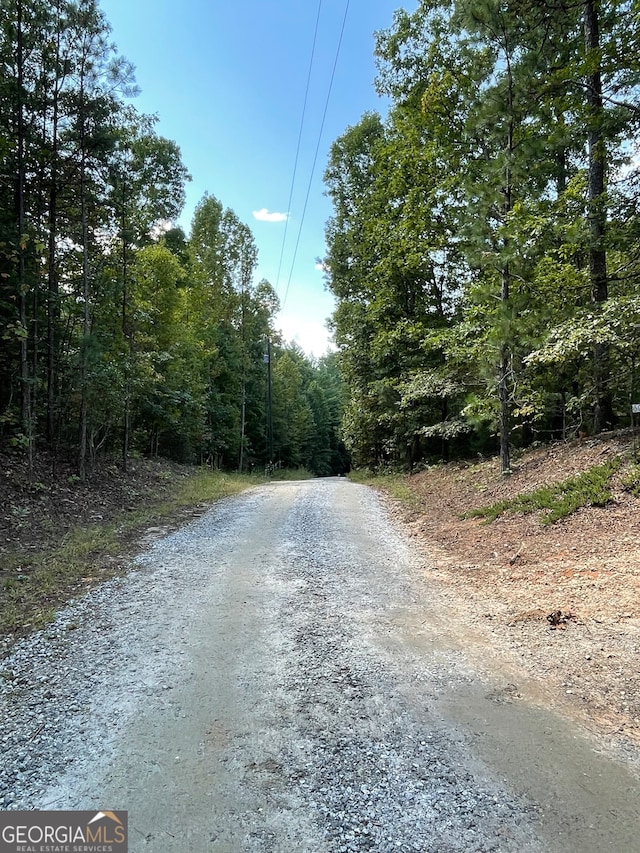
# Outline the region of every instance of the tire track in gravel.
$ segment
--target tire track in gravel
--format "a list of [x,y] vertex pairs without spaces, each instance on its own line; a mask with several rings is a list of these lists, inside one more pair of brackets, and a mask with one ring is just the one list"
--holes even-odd
[[275,483],[216,505],[209,513],[153,545],[128,577],[106,584],[66,610],[49,630],[25,640],[2,665],[0,740],[4,747],[0,780],[0,804],[7,808],[128,808],[132,853],[278,852],[291,853],[422,851],[429,853],[539,852],[552,844],[577,853],[635,851],[640,798],[635,778],[556,717],[523,701],[494,701],[504,694],[504,679],[498,671],[491,683],[479,676],[438,615],[441,609],[410,547],[389,521],[377,496],[368,489],[339,479],[298,483]]

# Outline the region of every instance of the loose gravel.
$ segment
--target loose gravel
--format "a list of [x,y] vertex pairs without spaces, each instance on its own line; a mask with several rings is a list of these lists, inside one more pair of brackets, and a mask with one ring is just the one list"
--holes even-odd
[[[288,547],[283,548],[282,573],[305,586],[282,607],[281,620],[293,642],[292,667],[284,684],[302,736],[310,743],[313,761],[305,760],[300,771],[330,851],[435,851],[439,853],[534,849],[529,819],[532,807],[510,796],[472,764],[460,739],[438,725],[427,709],[418,715],[398,690],[399,674],[372,641],[371,635],[392,630],[387,610],[413,604],[409,576],[396,570],[411,566],[411,554],[394,530],[380,523],[379,510],[370,492],[360,494],[362,517],[369,520],[369,537],[366,542],[350,535],[350,517],[332,515],[328,491],[323,502],[311,493],[295,508],[284,531]],[[404,658],[401,679],[423,684],[423,697],[443,691],[451,676],[451,663],[437,665]],[[371,566],[376,564],[379,584],[371,588]]]
[[96,806],[129,809],[132,852],[259,851],[476,853],[545,850],[538,805],[475,756],[468,734],[440,712],[437,700],[476,678],[460,651],[434,642],[423,652],[402,640],[425,605],[414,556],[373,492],[340,479],[305,483],[276,483],[221,502],[184,528],[154,543],[133,562],[128,575],[109,581],[68,606],[51,626],[18,643],[0,664],[0,809],[89,808]]

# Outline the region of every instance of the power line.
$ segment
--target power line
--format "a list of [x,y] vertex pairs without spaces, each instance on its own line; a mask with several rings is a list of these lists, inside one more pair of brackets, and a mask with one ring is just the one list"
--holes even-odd
[[322,6],[322,0],[319,0],[310,60],[303,106],[294,164],[288,204],[287,209],[287,216],[281,248],[280,256],[276,280],[276,293],[278,292],[282,265],[288,228],[289,219],[292,203],[302,137],[313,65],[314,60]]
[[306,212],[319,151],[331,94],[345,29],[350,4],[350,0],[347,0],[344,13],[340,35],[338,43],[328,90],[319,134],[306,193],[304,205],[294,251],[292,263],[282,304],[282,309],[285,306],[292,278]]

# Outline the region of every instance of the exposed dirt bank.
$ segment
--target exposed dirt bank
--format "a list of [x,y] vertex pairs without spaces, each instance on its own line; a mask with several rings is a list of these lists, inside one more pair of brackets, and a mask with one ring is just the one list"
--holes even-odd
[[141,503],[159,502],[175,488],[175,482],[187,478],[191,469],[162,460],[131,459],[126,473],[113,461],[101,460],[93,466],[85,481],[77,477],[77,466],[74,461],[56,457],[43,451],[37,455],[30,470],[27,458],[21,454],[0,454],[0,557],[17,548],[34,550],[58,544],[70,530],[78,526],[109,522],[126,511],[133,512]]
[[[436,584],[446,603],[442,619],[463,638],[470,653],[475,648],[479,664],[489,651],[513,669],[514,677],[530,676],[530,688],[537,692],[539,702],[577,719],[638,762],[640,738],[640,500],[622,488],[623,470],[613,478],[613,501],[605,507],[586,507],[554,525],[541,525],[540,514],[503,514],[490,524],[478,519],[461,517],[466,511],[564,480],[619,454],[627,461],[634,447],[630,436],[609,436],[566,445],[562,444],[530,451],[517,461],[512,476],[501,478],[497,461],[436,467],[406,480],[419,499],[419,509],[405,507],[390,500],[395,515],[401,518],[425,554],[425,572],[430,582]],[[561,623],[553,627],[546,617],[561,610]]]

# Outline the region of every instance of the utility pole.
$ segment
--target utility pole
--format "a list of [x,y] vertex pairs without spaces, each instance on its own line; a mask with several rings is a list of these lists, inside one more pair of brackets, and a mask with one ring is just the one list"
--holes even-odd
[[245,321],[246,307],[246,283],[244,275],[242,278],[241,301],[241,326],[242,348],[242,372],[241,395],[241,424],[240,441],[239,464],[239,473],[242,474],[244,465],[244,459],[246,428],[246,386],[247,364],[246,335]]
[[263,359],[267,365],[267,455],[268,457],[267,464],[269,468],[273,465],[273,429],[272,406],[272,383],[271,360],[271,351],[270,338],[267,336],[267,351]]
[[239,459],[239,473],[242,473],[244,464],[244,450],[246,427],[246,388],[244,376],[243,375],[242,387],[241,418],[240,454]]

